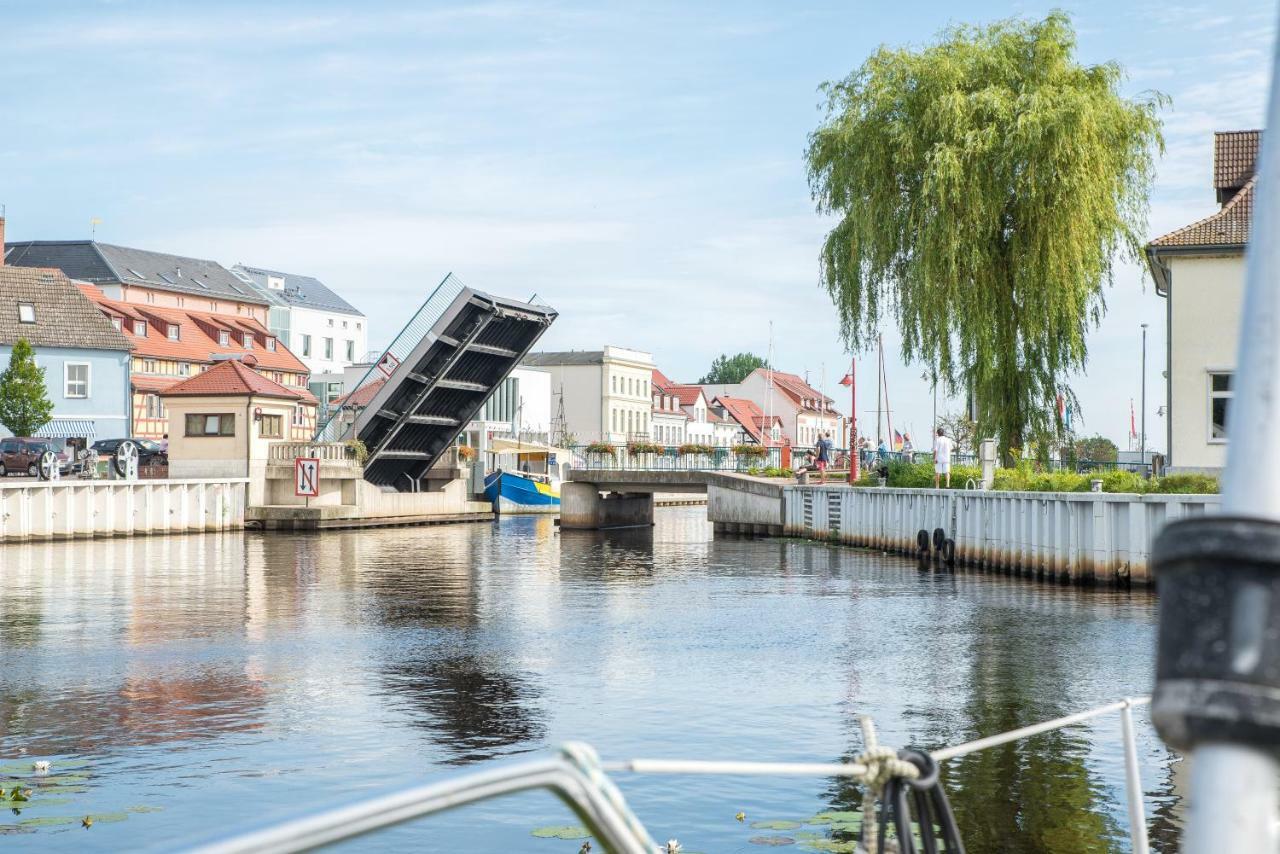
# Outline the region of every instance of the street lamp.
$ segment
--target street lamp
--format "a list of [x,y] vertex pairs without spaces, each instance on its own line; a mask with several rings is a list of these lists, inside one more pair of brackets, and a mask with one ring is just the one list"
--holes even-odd
[[1142,332],[1142,367],[1141,390],[1141,408],[1142,412],[1140,434],[1140,463],[1145,465],[1146,461],[1145,454],[1145,430],[1146,408],[1146,349],[1148,324],[1144,322],[1141,326]]

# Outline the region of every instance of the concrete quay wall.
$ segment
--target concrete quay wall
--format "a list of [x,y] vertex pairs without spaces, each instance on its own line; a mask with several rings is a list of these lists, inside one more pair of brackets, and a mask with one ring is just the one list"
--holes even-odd
[[1148,495],[1097,493],[989,492],[918,489],[871,489],[834,486],[786,486],[784,490],[785,534],[915,555],[918,531],[942,528],[955,543],[956,564],[1064,583],[1152,584],[1148,558],[1155,538],[1166,522],[1187,516],[1218,512],[1220,501],[1218,495]]
[[111,481],[77,480],[7,483],[0,482],[0,543],[42,540],[236,530],[244,528],[248,478],[223,478],[219,479]]

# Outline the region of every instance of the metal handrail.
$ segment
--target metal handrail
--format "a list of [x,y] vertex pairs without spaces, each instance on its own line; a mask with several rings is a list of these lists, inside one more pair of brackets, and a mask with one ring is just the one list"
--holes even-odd
[[[246,854],[300,852],[352,838],[416,818],[495,797],[533,789],[548,788],[564,801],[607,849],[630,854],[651,854],[656,846],[605,772],[652,774],[748,776],[862,777],[870,770],[862,763],[807,763],[639,759],[602,763],[593,749],[581,743],[567,743],[556,756],[517,763],[471,773],[278,824],[193,849],[196,854]],[[934,759],[940,762],[1088,721],[1113,712],[1120,712],[1125,756],[1126,796],[1133,854],[1148,854],[1149,848],[1131,709],[1151,703],[1148,696],[1125,699],[1092,709],[931,752]]]

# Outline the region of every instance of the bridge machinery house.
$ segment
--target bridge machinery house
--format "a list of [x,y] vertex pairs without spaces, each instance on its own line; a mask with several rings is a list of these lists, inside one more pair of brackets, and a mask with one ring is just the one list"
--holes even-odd
[[94,285],[80,284],[80,290],[105,315],[111,325],[123,334],[133,348],[131,372],[133,436],[159,439],[170,432],[170,422],[162,393],[189,378],[195,377],[224,361],[236,361],[295,393],[295,399],[281,439],[308,441],[316,429],[316,401],[307,386],[309,376],[305,365],[275,338],[260,321],[246,314],[224,315],[201,311],[119,301],[108,298]]
[[[77,439],[89,444],[97,439],[123,437],[129,433],[129,377],[130,343],[59,270],[0,266],[0,371],[7,367],[13,346],[20,338],[32,345],[37,366],[44,369],[47,394],[53,406],[53,419],[36,431],[37,437]],[[9,432],[0,425],[0,436]]]
[[1168,465],[1171,471],[1222,471],[1226,457],[1226,430],[1243,297],[1245,266],[1244,257],[1256,189],[1256,161],[1263,134],[1258,129],[1215,133],[1213,179],[1219,211],[1149,242],[1146,254],[1158,295],[1166,299],[1167,353],[1166,360]]

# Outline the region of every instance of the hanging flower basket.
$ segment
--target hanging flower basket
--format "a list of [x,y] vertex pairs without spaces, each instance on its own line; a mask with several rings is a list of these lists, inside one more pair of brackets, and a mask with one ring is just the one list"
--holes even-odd
[[477,450],[473,447],[465,445],[460,445],[458,448],[458,456],[460,460],[469,461],[476,459],[477,455]]
[[629,455],[633,457],[638,457],[647,454],[662,454],[665,450],[663,446],[650,442],[636,441],[629,444],[627,447]]
[[758,459],[765,457],[767,454],[767,450],[763,445],[747,444],[740,444],[732,447],[732,451],[739,457]]
[[587,454],[596,454],[610,457],[612,460],[615,456],[615,449],[613,445],[602,442],[594,442],[585,446],[584,451]]
[[712,454],[715,450],[712,446],[700,443],[686,443],[678,447],[678,453],[681,455],[706,454]]

